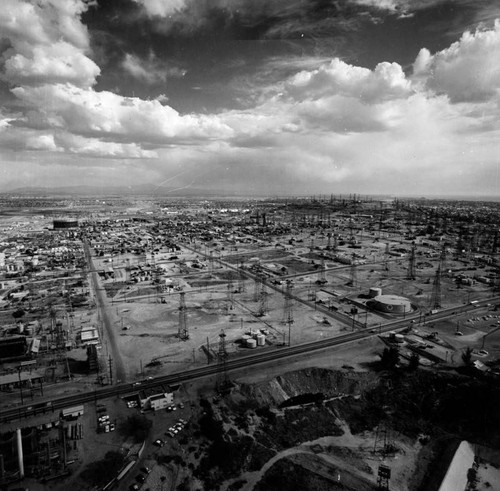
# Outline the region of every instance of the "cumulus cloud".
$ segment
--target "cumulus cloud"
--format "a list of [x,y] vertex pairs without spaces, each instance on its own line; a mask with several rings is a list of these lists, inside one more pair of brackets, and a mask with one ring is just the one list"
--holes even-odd
[[97,92],[91,89],[83,89],[67,84],[56,84],[33,87],[17,87],[11,90],[18,98],[30,106],[39,108],[45,115],[47,124],[64,128],[71,132],[84,135],[121,137],[127,141],[165,143],[172,139],[195,139],[226,138],[232,135],[232,130],[216,116],[204,115],[181,115],[171,107],[162,105],[158,100],[146,101],[135,97],[129,98],[106,91]]
[[19,52],[9,57],[5,63],[5,79],[17,85],[35,85],[39,84],[67,82],[84,87],[92,86],[100,72],[99,67],[90,59],[67,42],[57,42],[50,45],[33,46],[23,52]]
[[4,54],[5,68],[4,79],[14,85],[51,83],[65,81],[81,86],[92,86],[100,72],[99,68],[87,55],[89,51],[89,41],[87,29],[80,21],[80,16],[88,7],[88,3],[83,0],[48,0],[42,4],[16,0],[4,0],[0,16],[0,28],[3,37],[9,40],[10,46]]
[[94,138],[87,138],[76,135],[66,134],[58,135],[58,141],[69,153],[92,157],[122,159],[154,159],[159,157],[156,151],[146,150],[142,149],[139,145],[132,143],[128,144],[104,141]]
[[423,81],[426,87],[440,94],[447,94],[452,102],[472,102],[485,101],[496,95],[500,87],[500,66],[498,60],[500,60],[500,21],[496,20],[493,29],[483,30],[479,29],[473,33],[465,32],[460,39],[449,47],[433,55],[424,47],[418,55],[413,66],[415,77]]
[[372,102],[409,96],[411,89],[411,83],[407,79],[400,65],[396,63],[380,62],[373,71],[366,68],[350,65],[335,57],[331,62],[313,71],[301,71],[286,84],[286,90],[296,98],[316,98],[331,94],[338,94],[356,97],[363,101]]

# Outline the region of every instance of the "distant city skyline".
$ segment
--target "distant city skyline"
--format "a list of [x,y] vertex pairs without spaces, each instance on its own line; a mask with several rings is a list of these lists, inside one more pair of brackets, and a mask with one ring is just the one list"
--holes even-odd
[[139,187],[164,194],[199,191],[247,195],[385,194],[399,196],[439,196],[500,197],[500,4],[494,0],[99,0],[4,0],[0,14],[1,50],[0,105],[0,192],[29,187]]

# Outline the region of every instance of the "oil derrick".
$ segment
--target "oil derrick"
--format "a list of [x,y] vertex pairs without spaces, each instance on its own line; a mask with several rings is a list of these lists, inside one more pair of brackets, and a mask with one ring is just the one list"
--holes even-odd
[[374,454],[380,452],[383,457],[390,453],[394,450],[394,444],[390,440],[389,430],[387,424],[382,421],[377,427],[375,437],[373,452]]
[[416,248],[414,244],[413,243],[410,255],[409,260],[406,279],[411,280],[415,280],[416,278],[415,265],[415,252]]
[[327,243],[326,250],[328,250],[328,251],[332,249],[332,234],[330,231],[327,235],[328,240]]
[[442,249],[440,255],[439,265],[441,272],[446,271],[447,266],[446,263],[446,244],[443,244]]
[[187,324],[187,311],[185,301],[185,292],[181,291],[180,295],[179,316],[178,336],[181,340],[185,340],[189,339],[189,336]]
[[387,465],[381,464],[379,467],[378,472],[378,476],[377,480],[378,490],[381,491],[389,491],[389,483],[391,475],[391,470]]
[[431,305],[430,305],[432,309],[438,309],[442,307],[441,302],[441,266],[439,265],[437,269],[433,284],[433,288],[431,296]]
[[261,288],[259,296],[259,307],[258,314],[259,316],[263,316],[267,314],[269,309],[268,308],[268,294],[266,286],[264,281],[261,281]]
[[354,228],[353,221],[354,220],[350,219],[349,224],[350,233],[350,237],[349,240],[351,244],[355,244],[355,237],[353,232]]
[[386,245],[384,257],[384,271],[389,271],[389,264],[390,248],[389,243],[386,243]]
[[219,335],[218,360],[217,370],[216,385],[216,389],[220,392],[224,392],[230,386],[230,382],[227,370],[227,362],[228,354],[226,348],[226,343],[225,341],[226,335],[223,329]]
[[349,286],[356,287],[357,283],[357,266],[354,253],[352,255],[350,271],[350,278],[348,283],[346,284]]
[[317,282],[320,284],[324,284],[327,283],[326,276],[326,270],[324,257],[322,257],[321,259],[320,270],[319,268],[318,278]]
[[240,293],[246,291],[245,280],[245,276],[243,272],[244,265],[243,260],[240,264],[238,280],[238,290]]
[[337,235],[334,235],[333,239],[333,250],[332,248],[333,253],[337,253],[338,251],[338,239]]

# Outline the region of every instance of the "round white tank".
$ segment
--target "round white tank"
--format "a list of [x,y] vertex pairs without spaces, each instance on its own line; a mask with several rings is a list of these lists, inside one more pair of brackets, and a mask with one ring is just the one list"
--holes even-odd
[[396,334],[394,338],[396,343],[403,343],[404,341],[404,336],[401,334]]
[[253,349],[257,347],[257,341],[254,339],[248,339],[247,342],[247,347]]
[[262,334],[258,334],[256,340],[257,338],[257,345],[260,346],[264,346],[266,341],[266,337]]
[[382,290],[381,288],[373,287],[369,289],[369,296],[370,298],[374,298],[378,296],[382,295]]

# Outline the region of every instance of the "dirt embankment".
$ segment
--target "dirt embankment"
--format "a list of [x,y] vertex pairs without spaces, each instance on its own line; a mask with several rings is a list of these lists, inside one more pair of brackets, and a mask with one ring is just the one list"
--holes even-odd
[[290,398],[305,394],[323,394],[327,398],[343,395],[358,395],[368,388],[377,383],[377,376],[371,373],[329,370],[321,368],[309,368],[302,370],[286,373],[266,382],[254,385],[241,384],[240,389],[241,394],[262,406],[278,406]]

